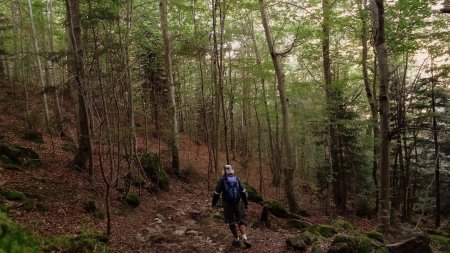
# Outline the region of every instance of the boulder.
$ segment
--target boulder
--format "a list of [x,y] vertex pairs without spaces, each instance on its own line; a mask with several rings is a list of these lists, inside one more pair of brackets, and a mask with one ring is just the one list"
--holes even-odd
[[396,243],[387,245],[387,249],[388,248],[390,253],[432,253],[432,251],[430,245],[430,238],[425,235],[418,235],[418,236]]
[[141,164],[146,174],[154,184],[158,185],[158,186],[161,190],[168,191],[170,186],[170,179],[166,172],[163,169],[159,156],[154,153],[146,152],[142,155],[141,160]]
[[135,193],[131,192],[130,194],[129,192],[125,199],[126,203],[130,206],[134,208],[138,207],[140,205],[140,201],[139,196]]
[[42,163],[38,154],[32,149],[13,144],[12,145],[0,144],[0,159],[3,163],[6,169],[16,170],[20,170],[22,168],[28,168],[26,167],[34,168],[42,166]]
[[244,183],[243,185],[248,195],[248,200],[251,202],[258,203],[258,204],[263,202],[263,200],[262,196],[258,193],[256,189],[249,184],[248,183]]
[[286,221],[287,225],[288,226],[293,228],[302,229],[303,229],[312,225],[310,222],[304,220],[294,219],[290,219]]

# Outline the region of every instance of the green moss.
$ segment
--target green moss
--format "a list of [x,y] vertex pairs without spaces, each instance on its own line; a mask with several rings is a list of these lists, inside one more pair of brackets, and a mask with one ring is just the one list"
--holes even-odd
[[139,206],[140,204],[140,199],[138,195],[136,193],[132,192],[130,194],[129,192],[125,199],[127,204],[130,206],[135,208]]
[[308,232],[304,232],[304,233],[298,235],[290,238],[285,241],[287,245],[295,250],[302,251],[304,251],[315,242],[319,239],[318,238],[317,236]]
[[8,210],[5,204],[0,204],[0,213],[7,213]]
[[255,203],[261,203],[263,202],[263,198],[261,196],[254,187],[253,187],[249,184],[248,183],[244,183],[243,185],[248,195],[248,200]]
[[153,153],[146,152],[142,155],[141,159],[141,163],[143,167],[145,172],[152,182],[158,185],[158,186],[161,190],[168,191],[170,186],[170,179],[167,174],[162,168],[161,162],[159,157],[157,154]]
[[303,220],[294,219],[290,219],[287,221],[287,225],[290,227],[299,229],[303,229],[311,225],[310,224],[310,223],[302,221]]
[[341,219],[337,220],[336,220],[331,223],[331,226],[335,227],[338,231],[342,232],[347,231],[354,231],[355,229],[352,224],[344,220],[339,220]]
[[282,218],[288,218],[289,216],[289,212],[283,207],[281,203],[277,201],[270,202],[272,203],[267,204],[267,209],[268,207],[269,212],[277,217]]
[[337,229],[335,227],[328,225],[320,225],[319,224],[318,229],[319,234],[327,238],[331,237],[337,233]]
[[2,195],[8,200],[13,201],[17,201],[22,202],[26,200],[27,199],[26,195],[22,192],[15,190],[12,190],[8,191],[2,192]]
[[53,252],[76,253],[91,253],[110,252],[107,249],[106,243],[109,239],[99,232],[95,231],[88,230],[84,230],[79,233],[73,236],[60,236],[52,238],[46,240],[44,248],[44,252]]
[[434,248],[435,248],[446,251],[450,251],[450,242],[449,238],[446,237],[441,235],[430,235],[431,242],[431,246]]
[[366,234],[366,236],[372,239],[381,243],[384,243],[385,241],[384,235],[381,233],[377,231],[371,231]]
[[27,232],[19,227],[9,219],[5,213],[0,213],[0,252],[15,253],[34,253],[41,252],[38,244],[31,234]]

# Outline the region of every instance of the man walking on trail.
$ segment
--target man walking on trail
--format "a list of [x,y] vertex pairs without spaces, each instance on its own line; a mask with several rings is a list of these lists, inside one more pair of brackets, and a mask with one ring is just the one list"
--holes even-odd
[[[227,223],[234,237],[233,246],[240,247],[242,239],[246,248],[250,248],[252,246],[247,239],[246,230],[246,225],[245,221],[246,215],[244,208],[247,209],[248,205],[247,196],[246,192],[239,179],[234,175],[234,171],[231,165],[224,165],[224,174],[219,181],[216,186],[212,201],[212,206],[215,207],[221,195],[224,209],[224,217],[225,223]],[[241,234],[241,238],[238,234],[238,228]]]

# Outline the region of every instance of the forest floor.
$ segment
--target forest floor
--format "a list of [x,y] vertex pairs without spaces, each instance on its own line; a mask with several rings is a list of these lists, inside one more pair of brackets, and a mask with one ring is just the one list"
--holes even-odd
[[[263,206],[250,202],[248,213],[249,223],[248,236],[253,245],[251,249],[239,249],[231,247],[232,238],[228,228],[217,216],[218,209],[211,209],[211,199],[212,191],[208,190],[206,176],[208,165],[207,147],[187,135],[181,135],[180,150],[182,166],[190,164],[197,168],[199,175],[190,184],[172,177],[169,192],[150,193],[142,189],[139,208],[131,208],[118,199],[118,193],[112,195],[112,235],[109,246],[113,252],[241,252],[291,252],[286,246],[285,240],[294,233],[282,226],[282,222],[273,216],[271,229],[256,226]],[[98,171],[93,184],[89,183],[84,173],[72,169],[69,165],[74,155],[73,151],[67,150],[67,142],[55,136],[44,134],[44,143],[38,144],[24,140],[20,137],[26,129],[23,97],[21,93],[0,84],[0,93],[2,101],[0,128],[0,142],[5,143],[13,143],[32,148],[39,153],[44,164],[41,168],[18,170],[6,170],[0,166],[0,188],[19,190],[43,202],[45,209],[26,211],[22,204],[13,202],[9,203],[9,214],[24,227],[42,235],[53,235],[74,234],[86,229],[98,229],[105,232],[107,219],[99,219],[84,210],[85,200],[94,199],[104,213],[104,198],[105,186]],[[306,219],[313,223],[323,223],[327,221],[319,196],[306,185],[298,188],[298,198],[301,206],[312,215]],[[266,199],[277,199],[283,201],[282,190],[271,186],[268,166],[264,166],[265,177],[264,179],[265,189],[262,196]],[[256,163],[250,163],[250,171],[242,171],[239,167],[239,162],[233,162],[238,176],[244,179],[254,186],[258,185],[259,179]],[[350,215],[347,217],[339,217],[349,221],[361,231],[369,231],[376,227],[376,221]],[[163,142],[160,146],[157,138],[151,137],[148,141],[150,151],[168,150]],[[138,135],[138,143],[140,151],[144,146],[143,136]]]

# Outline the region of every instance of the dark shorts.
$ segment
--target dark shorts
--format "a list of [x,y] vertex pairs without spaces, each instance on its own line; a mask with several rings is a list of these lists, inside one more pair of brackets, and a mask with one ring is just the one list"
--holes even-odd
[[245,210],[241,199],[238,203],[234,204],[223,201],[224,213],[224,219],[225,223],[229,224],[234,223],[245,222],[246,216]]

